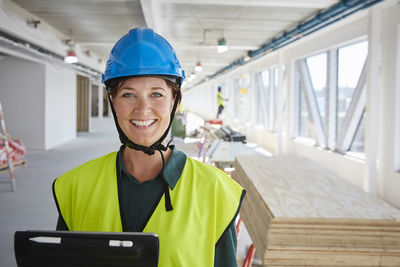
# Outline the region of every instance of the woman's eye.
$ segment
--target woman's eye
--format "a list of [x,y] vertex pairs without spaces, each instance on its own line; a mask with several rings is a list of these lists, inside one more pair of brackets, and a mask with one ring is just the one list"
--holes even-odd
[[152,96],[157,97],[161,97],[164,96],[160,93],[153,93]]
[[121,96],[124,98],[129,98],[133,97],[133,94],[131,93],[125,93]]

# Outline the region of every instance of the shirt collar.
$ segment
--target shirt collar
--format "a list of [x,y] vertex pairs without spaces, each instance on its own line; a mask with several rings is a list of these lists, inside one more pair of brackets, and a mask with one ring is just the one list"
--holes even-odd
[[[185,165],[187,157],[184,153],[172,147],[172,153],[163,171],[163,178],[170,188],[173,190],[181,175]],[[120,173],[124,172],[127,175],[129,175],[125,167],[121,156],[124,146],[121,147],[118,153],[118,168],[119,168],[118,172]]]

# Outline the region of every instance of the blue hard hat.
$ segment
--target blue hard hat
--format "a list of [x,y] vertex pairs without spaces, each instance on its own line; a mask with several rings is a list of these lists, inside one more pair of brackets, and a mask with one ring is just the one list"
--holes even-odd
[[163,76],[172,78],[180,88],[185,76],[174,50],[168,41],[151,29],[145,28],[136,28],[131,30],[116,43],[111,52],[107,62],[105,72],[102,76],[102,82],[106,84],[110,79],[129,76]]

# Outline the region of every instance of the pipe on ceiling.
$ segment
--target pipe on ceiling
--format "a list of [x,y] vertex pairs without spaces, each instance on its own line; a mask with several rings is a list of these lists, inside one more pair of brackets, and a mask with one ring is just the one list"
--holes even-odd
[[[304,21],[299,23],[295,26],[262,45],[259,49],[248,52],[248,56],[253,59],[263,56],[267,52],[275,50],[287,45],[303,37],[319,30],[358,11],[369,7],[384,0],[341,0],[341,1],[326,9],[321,11],[315,15]],[[250,61],[243,57],[236,60],[227,66],[221,69],[212,75],[207,77],[207,80],[212,79],[238,66],[244,65]],[[206,78],[195,85],[196,86],[206,81]]]
[[101,73],[98,71],[90,67],[80,63],[74,64],[70,64],[64,63],[64,57],[58,54],[34,44],[24,40],[2,31],[0,31],[0,46],[6,48],[10,49],[26,55],[31,56],[37,59],[61,65],[70,67],[79,72],[87,74],[95,80],[101,81]]

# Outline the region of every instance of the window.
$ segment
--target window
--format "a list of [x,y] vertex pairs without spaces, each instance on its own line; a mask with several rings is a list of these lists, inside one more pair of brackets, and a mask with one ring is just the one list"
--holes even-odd
[[269,95],[270,89],[270,70],[268,69],[266,70],[261,72],[263,89],[263,96],[264,106],[263,110],[264,116],[263,124],[266,129],[268,129],[269,122],[270,116],[270,101],[271,103],[270,97],[270,93]]
[[266,88],[264,78],[264,72],[266,71],[262,71],[255,74],[255,82],[254,86],[255,92],[255,103],[256,103],[254,107],[255,109],[255,116],[256,118],[255,123],[259,125],[263,125],[263,127],[266,123],[266,109],[267,103],[266,92]]
[[365,111],[364,109],[363,115],[359,124],[355,135],[350,148],[350,151],[359,153],[363,153],[365,152],[364,148],[365,134]]
[[260,103],[262,108],[259,111],[263,113],[259,117],[261,122],[267,130],[271,132],[275,131],[275,112],[277,100],[278,80],[278,76],[279,72],[277,67],[271,67],[259,73],[259,78],[260,80],[259,85],[261,89],[260,91],[261,103]]
[[338,100],[337,107],[338,111],[337,116],[338,126],[337,130],[339,131],[342,129],[343,123],[344,118],[349,107],[362,70],[367,56],[368,49],[368,45],[367,41],[358,43],[338,49]]
[[239,80],[238,78],[234,80],[233,91],[233,102],[232,100],[233,108],[233,118],[236,120],[238,118],[239,110],[239,92],[240,88],[239,84]]
[[311,77],[312,85],[316,99],[320,117],[323,125],[324,125],[326,114],[325,106],[326,100],[326,95],[327,73],[327,53],[323,53],[318,55],[310,57],[306,59],[309,72]]
[[309,122],[309,116],[306,104],[306,102],[304,90],[300,90],[300,104],[299,111],[300,109],[299,118],[299,136],[304,137],[312,138]]
[[243,74],[245,75],[241,75],[241,76],[238,80],[239,85],[238,96],[239,101],[238,102],[238,111],[239,111],[238,115],[239,121],[243,122],[247,122],[249,121],[250,109],[249,104],[250,96],[249,98],[250,82],[250,75],[248,74]]
[[279,72],[278,67],[273,67],[271,70],[271,79],[272,77],[270,92],[270,99],[269,116],[270,114],[269,123],[267,129],[272,132],[274,132],[276,127],[276,113],[275,115],[277,104],[277,100],[279,84]]
[[297,105],[298,118],[297,125],[297,136],[312,138],[318,146],[339,151],[344,153],[348,151],[364,153],[365,117],[365,107],[366,103],[365,92],[366,77],[365,72],[365,66],[368,50],[368,45],[367,41],[362,41],[354,44],[331,50],[322,53],[298,60],[296,63],[296,69],[298,80],[297,90],[299,99]]
[[[316,144],[325,148],[324,132],[320,109],[324,110],[326,97],[324,91],[326,87],[326,53],[299,60],[297,63],[297,68],[299,79],[299,94],[300,98],[299,105],[299,112],[301,113],[299,119],[299,136],[313,138]],[[322,106],[320,108],[318,104],[318,100]]]

